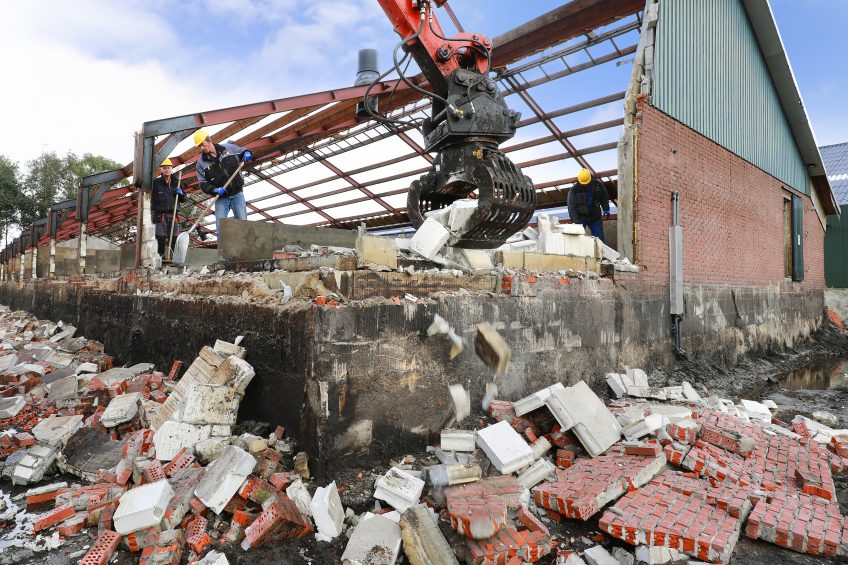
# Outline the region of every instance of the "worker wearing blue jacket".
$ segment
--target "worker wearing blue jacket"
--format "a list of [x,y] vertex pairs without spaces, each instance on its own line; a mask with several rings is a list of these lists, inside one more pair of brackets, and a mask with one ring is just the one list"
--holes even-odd
[[598,180],[592,178],[590,172],[584,168],[578,174],[578,181],[569,190],[567,200],[570,221],[589,227],[592,235],[604,241],[602,216],[607,219],[610,214],[609,199],[607,191],[603,184]]
[[244,181],[240,173],[236,175],[227,187],[223,188],[229,178],[236,170],[240,163],[246,163],[252,159],[252,152],[248,150],[231,143],[215,143],[205,130],[201,129],[194,133],[194,144],[200,148],[202,153],[196,164],[197,175],[201,190],[207,194],[219,196],[215,206],[216,229],[220,241],[220,221],[228,216],[231,210],[236,219],[247,220],[246,203],[243,192]]

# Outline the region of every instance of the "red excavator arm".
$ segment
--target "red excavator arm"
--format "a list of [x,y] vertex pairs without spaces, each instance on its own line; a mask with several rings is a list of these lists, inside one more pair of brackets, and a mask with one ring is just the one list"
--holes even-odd
[[433,101],[431,114],[422,127],[426,151],[438,151],[433,170],[411,184],[408,200],[408,210],[411,222],[418,228],[424,221],[426,212],[450,206],[454,201],[475,192],[479,195],[477,209],[467,223],[451,237],[449,244],[459,247],[482,248],[497,248],[510,236],[527,225],[535,208],[535,191],[529,178],[498,149],[498,144],[514,136],[520,114],[508,108],[494,81],[489,76],[492,41],[481,34],[461,33],[447,38],[432,11],[448,0],[377,0],[402,38],[402,48],[411,54],[429,83],[429,90],[425,92]]

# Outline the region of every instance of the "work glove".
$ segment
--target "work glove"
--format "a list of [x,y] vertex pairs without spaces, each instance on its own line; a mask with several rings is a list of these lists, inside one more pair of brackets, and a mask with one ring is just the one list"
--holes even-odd
[[177,187],[175,191],[177,195],[182,196],[186,195],[185,194],[182,188],[178,187]]
[[253,159],[253,155],[251,151],[246,149],[243,153],[242,158],[242,162],[246,163],[251,160]]
[[219,187],[215,189],[215,193],[220,197],[225,197],[226,195],[226,189],[222,187]]

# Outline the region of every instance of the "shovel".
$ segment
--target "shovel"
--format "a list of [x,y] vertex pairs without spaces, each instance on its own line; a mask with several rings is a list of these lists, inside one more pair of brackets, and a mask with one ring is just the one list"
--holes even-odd
[[[173,257],[173,264],[178,265],[182,265],[186,258],[191,234],[197,227],[201,219],[206,216],[209,211],[220,197],[217,194],[205,208],[188,231],[180,233],[176,241]],[[226,189],[235,176],[238,175],[242,168],[244,163],[242,162],[228,179],[222,188]]]
[[[164,260],[163,259],[163,263],[171,263],[173,233],[174,229],[174,225],[176,221],[179,200],[179,196],[177,193],[175,196],[175,203],[170,232]],[[181,177],[182,169],[178,172],[178,177],[176,186],[180,188]]]

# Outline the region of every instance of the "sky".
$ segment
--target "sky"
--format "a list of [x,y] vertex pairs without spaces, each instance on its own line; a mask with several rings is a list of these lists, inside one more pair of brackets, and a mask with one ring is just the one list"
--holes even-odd
[[[355,75],[357,50],[366,46],[378,49],[384,69],[397,38],[376,0],[329,1],[325,0],[160,0],[111,2],[104,0],[77,0],[72,3],[32,0],[7,3],[0,24],[0,52],[6,53],[6,74],[2,84],[0,153],[22,164],[45,151],[101,154],[124,164],[132,161],[133,133],[145,121],[351,85]],[[848,49],[848,0],[772,0],[772,7],[819,145],[848,141],[848,77],[843,60]],[[562,4],[560,0],[452,0],[451,5],[466,29],[494,36]],[[446,30],[454,31],[442,10],[438,14]]]

